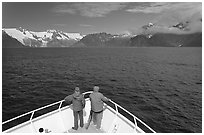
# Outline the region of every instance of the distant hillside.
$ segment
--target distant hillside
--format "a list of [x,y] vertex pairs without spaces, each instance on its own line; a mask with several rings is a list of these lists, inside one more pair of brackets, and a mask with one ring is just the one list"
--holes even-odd
[[106,42],[106,46],[111,47],[126,47],[130,46],[131,40],[130,42],[130,37],[115,37],[110,40]]
[[79,42],[74,45],[75,46],[76,44],[76,46],[81,44],[81,46],[84,45],[82,46],[91,47],[101,47],[106,46],[106,42],[110,40],[112,37],[113,39],[113,35],[109,34],[102,32],[104,33],[89,34],[81,39]]
[[157,33],[153,35],[139,35],[132,37],[113,36],[113,35],[105,33],[97,33],[95,34],[90,34],[81,39],[81,40],[73,45],[73,46],[78,47],[122,47],[179,47],[201,47],[202,45],[202,33],[184,34],[173,34]]
[[185,47],[201,47],[202,45],[202,33],[184,34],[171,34],[157,33],[157,34],[149,36],[143,35],[139,35],[132,38],[131,39],[131,45],[129,46],[138,46],[136,47],[143,46],[152,46],[169,47],[176,47],[180,46]]
[[79,41],[72,46],[79,47],[77,46],[90,47],[114,47],[125,46],[129,46],[130,42],[130,37],[126,37],[119,35],[114,35],[108,34],[104,32],[102,33],[88,34],[88,35],[84,37]]
[[26,47],[16,39],[11,37],[8,35],[3,31],[2,32],[2,48],[21,48]]
[[44,32],[35,32],[20,28],[16,29],[17,28],[3,29],[2,32],[2,48],[21,47],[202,47],[202,32],[193,33],[189,33],[188,24],[190,23],[180,23],[176,25],[166,28],[165,26],[165,30],[172,30],[181,32],[178,34],[159,32],[151,31],[161,27],[152,23],[148,23],[150,24],[142,26],[143,32],[137,35],[129,34],[114,35],[103,32],[101,33],[87,34],[89,35],[83,36],[78,33],[66,33],[61,31],[53,30],[48,30]]

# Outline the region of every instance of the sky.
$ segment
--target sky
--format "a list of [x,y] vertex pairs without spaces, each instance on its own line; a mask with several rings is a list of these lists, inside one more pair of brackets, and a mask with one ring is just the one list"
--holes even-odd
[[187,20],[192,22],[192,29],[197,30],[202,30],[202,23],[198,23],[196,22],[202,18],[202,2],[175,2],[171,3],[165,2],[2,2],[2,28],[8,28],[21,27],[29,30],[36,31],[45,31],[49,29],[54,29],[66,32],[78,32],[82,34],[87,34],[101,32],[105,32],[113,34],[119,34],[126,33],[135,32],[139,31],[142,26],[147,24],[151,22],[159,25],[160,30],[167,27],[178,24],[178,22],[187,21]]

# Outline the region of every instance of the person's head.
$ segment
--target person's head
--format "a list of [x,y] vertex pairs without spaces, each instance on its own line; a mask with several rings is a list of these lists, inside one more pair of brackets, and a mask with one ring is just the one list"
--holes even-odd
[[75,87],[74,93],[75,92],[78,96],[80,93],[80,91],[79,87]]
[[94,86],[93,89],[94,92],[98,92],[99,90],[99,86]]

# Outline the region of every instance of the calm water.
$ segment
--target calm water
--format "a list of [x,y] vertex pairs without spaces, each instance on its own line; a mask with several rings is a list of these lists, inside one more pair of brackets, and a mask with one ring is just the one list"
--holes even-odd
[[61,100],[67,95],[72,93],[73,88],[77,85],[81,88],[83,92],[90,91],[95,84],[100,86],[102,93],[140,118],[157,132],[202,132],[202,48],[34,48],[28,49],[2,49],[2,60],[2,117],[3,121],[48,104]]

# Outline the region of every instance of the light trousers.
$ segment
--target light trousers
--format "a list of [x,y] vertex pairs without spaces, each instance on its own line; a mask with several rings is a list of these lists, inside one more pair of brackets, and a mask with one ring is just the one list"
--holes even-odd
[[96,128],[99,129],[101,128],[101,123],[103,115],[103,111],[99,113],[93,112],[93,121],[94,125],[97,125]]

